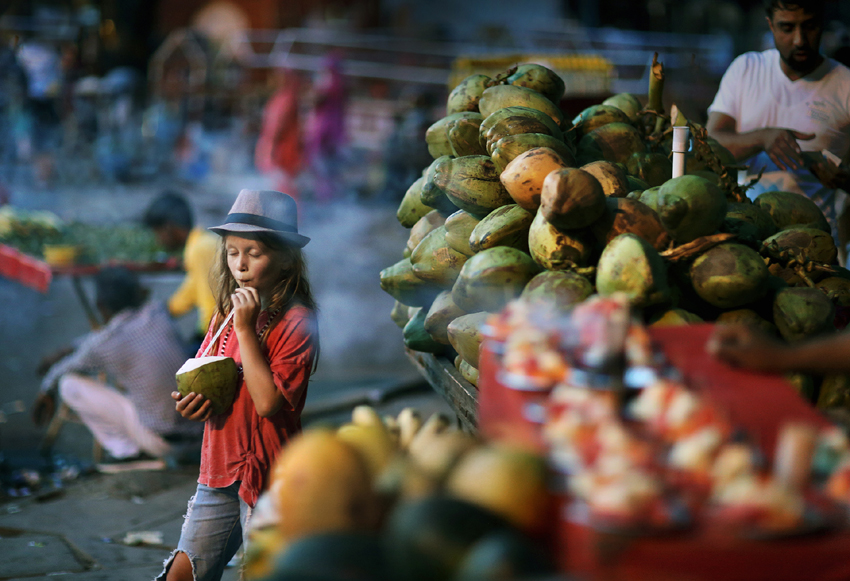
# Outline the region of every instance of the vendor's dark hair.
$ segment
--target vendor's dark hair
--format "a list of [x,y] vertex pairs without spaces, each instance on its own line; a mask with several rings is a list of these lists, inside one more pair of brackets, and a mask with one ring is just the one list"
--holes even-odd
[[113,314],[117,314],[123,310],[137,308],[143,304],[147,295],[146,290],[141,284],[136,274],[124,267],[105,267],[95,275],[96,299],[97,305]]
[[814,15],[819,17],[823,17],[825,10],[825,0],[764,0],[764,8],[768,18],[772,19],[773,15],[776,10],[787,10],[802,9],[805,13]]
[[144,215],[143,222],[148,228],[157,229],[171,224],[191,231],[194,224],[193,214],[190,206],[185,197],[174,191],[166,190],[151,202]]

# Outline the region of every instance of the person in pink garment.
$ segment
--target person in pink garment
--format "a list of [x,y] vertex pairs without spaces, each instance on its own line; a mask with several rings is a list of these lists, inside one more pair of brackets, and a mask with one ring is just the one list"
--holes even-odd
[[289,69],[282,69],[273,73],[272,82],[275,88],[264,109],[261,130],[255,149],[255,166],[262,172],[271,175],[278,190],[287,192],[293,197],[298,199],[296,180],[303,166],[304,158],[302,139],[300,113],[300,102],[302,87],[301,77],[296,71]]
[[210,229],[222,237],[218,269],[217,309],[198,355],[210,348],[209,355],[232,357],[240,370],[234,402],[226,411],[213,416],[211,402],[198,393],[172,394],[178,412],[185,418],[205,423],[198,487],[189,504],[177,548],[166,561],[158,580],[175,581],[218,581],[225,567],[247,538],[249,521],[259,496],[268,485],[271,468],[283,447],[301,430],[301,418],[309,380],[317,362],[319,348],[316,310],[301,249],[310,239],[298,233],[296,201],[282,192],[242,190],[223,224]]
[[345,126],[348,93],[342,72],[342,64],[339,58],[333,55],[326,58],[313,87],[312,96],[313,104],[305,125],[305,147],[314,178],[315,197],[319,201],[325,203],[338,196],[340,188],[340,170],[343,160],[343,149],[347,141]]

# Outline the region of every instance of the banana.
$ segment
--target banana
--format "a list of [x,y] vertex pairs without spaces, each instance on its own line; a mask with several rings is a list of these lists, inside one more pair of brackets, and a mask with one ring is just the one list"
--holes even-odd
[[399,428],[399,445],[402,450],[406,450],[409,446],[414,437],[422,426],[422,421],[419,413],[415,408],[407,407],[400,411],[397,417],[397,421]]
[[481,95],[489,83],[492,79],[486,75],[480,74],[473,74],[461,81],[450,93],[448,97],[446,110],[448,114],[466,111],[478,112],[478,105]]
[[405,193],[397,211],[397,218],[401,225],[407,228],[411,228],[421,217],[425,215],[433,209],[422,202],[421,197],[422,187],[424,181],[424,176],[415,180]]
[[558,106],[540,93],[525,87],[510,85],[497,85],[484,90],[479,102],[479,110],[482,115],[487,116],[499,109],[510,106],[523,106],[538,110],[549,116],[563,130],[568,129],[568,123],[564,118],[563,114]]
[[510,246],[528,252],[528,235],[530,226],[534,218],[533,213],[516,204],[510,204],[496,209],[478,223],[469,236],[469,246],[476,252],[497,246]]
[[357,405],[352,411],[352,423],[357,425],[374,426],[384,429],[385,426],[380,416],[372,406],[364,405]]
[[467,256],[472,256],[475,252],[470,246],[470,234],[479,222],[480,219],[463,210],[459,210],[446,218],[445,222],[446,236],[446,241],[449,247]]
[[565,93],[565,84],[563,80],[557,73],[546,67],[538,64],[529,63],[518,66],[515,73],[506,78],[507,82],[513,85],[525,87],[540,93],[555,104],[559,104]]
[[559,138],[540,133],[524,133],[516,135],[508,135],[498,140],[492,148],[491,158],[499,171],[503,172],[506,167],[514,158],[528,150],[537,147],[547,147],[557,152],[569,166],[575,165],[574,154],[566,144]]
[[441,189],[452,204],[476,216],[485,216],[494,209],[511,202],[511,198],[499,179],[499,174],[489,156],[466,156],[459,158],[449,159],[435,173],[434,182],[435,186]]
[[476,440],[473,436],[456,429],[447,429],[438,433],[428,434],[423,435],[425,426],[410,445],[409,456],[416,466],[439,483],[443,481],[451,469],[463,455],[475,446]]
[[447,128],[447,133],[451,154],[455,157],[460,157],[468,155],[481,155],[486,153],[479,141],[479,128],[484,117],[477,113],[478,117],[467,117],[454,120],[448,123]]

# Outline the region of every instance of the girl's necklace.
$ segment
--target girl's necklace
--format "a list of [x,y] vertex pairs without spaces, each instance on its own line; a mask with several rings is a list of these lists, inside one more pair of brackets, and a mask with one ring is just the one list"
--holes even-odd
[[[261,329],[257,332],[257,336],[261,339],[263,335],[269,327],[271,323],[281,310],[280,306],[279,308],[271,312],[266,322]],[[220,351],[220,355],[224,355],[226,345],[230,335],[234,327],[233,323],[231,322],[222,340]]]

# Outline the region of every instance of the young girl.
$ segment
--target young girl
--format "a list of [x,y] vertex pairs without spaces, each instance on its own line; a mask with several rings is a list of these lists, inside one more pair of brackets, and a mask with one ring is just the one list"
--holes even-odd
[[301,428],[300,417],[305,401],[307,385],[318,358],[316,308],[307,278],[301,249],[310,239],[297,234],[297,207],[292,197],[279,192],[242,190],[223,225],[210,229],[223,237],[218,267],[217,310],[198,354],[202,354],[231,310],[234,318],[221,333],[208,355],[231,356],[241,370],[240,381],[231,409],[219,415],[211,416],[211,403],[195,392],[181,398],[178,392],[171,394],[182,417],[206,422],[197,491],[189,504],[177,549],[167,561],[159,580],[219,580],[226,565],[242,543],[246,526],[261,491],[267,486],[269,473],[279,451]]

